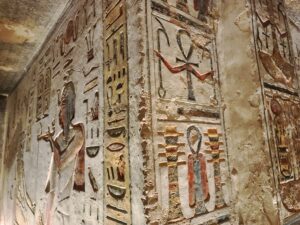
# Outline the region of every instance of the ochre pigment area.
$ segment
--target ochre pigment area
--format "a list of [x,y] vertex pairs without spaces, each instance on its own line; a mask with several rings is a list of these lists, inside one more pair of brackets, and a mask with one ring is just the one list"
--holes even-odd
[[0,23],[0,100],[0,225],[166,225],[293,225],[300,224],[300,94],[299,83],[300,55],[300,4],[293,0],[222,0],[98,0],[40,1],[33,5],[29,0],[11,5],[5,0],[0,5],[7,9]]

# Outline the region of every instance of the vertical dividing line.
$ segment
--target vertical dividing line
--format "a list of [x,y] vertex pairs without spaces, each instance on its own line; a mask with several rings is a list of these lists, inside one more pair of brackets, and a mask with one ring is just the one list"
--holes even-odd
[[[105,160],[105,144],[106,126],[105,122],[106,112],[105,107],[107,107],[106,104],[107,99],[106,98],[106,94],[105,90],[106,86],[105,79],[105,69],[107,65],[106,66],[105,55],[106,48],[105,41],[105,14],[106,12],[104,6],[105,8],[105,3],[103,3],[107,0],[102,0],[100,4],[102,7],[101,6],[102,12],[102,34],[100,38],[101,39],[101,43],[100,47],[102,47],[103,53],[102,58],[103,62],[102,75],[102,80],[103,88],[102,86],[103,105],[102,114],[103,112],[102,122],[103,120],[102,144],[103,148],[102,155],[102,162],[103,170],[102,168],[103,174],[102,179],[103,189],[102,198],[103,196],[102,213],[102,221],[101,219],[102,224],[105,224],[106,208],[106,193],[107,189],[105,181],[106,181],[106,175],[110,180],[109,170],[110,169],[106,167]],[[107,170],[107,176],[105,171],[105,170]],[[100,92],[99,90],[99,94],[100,96]]]
[[[216,66],[218,78],[217,82],[218,96],[219,109],[221,117],[221,120],[224,138],[225,145],[226,151],[227,163],[227,167],[230,179],[231,181],[231,178],[230,173],[231,175],[230,166],[229,153],[228,140],[226,130],[226,125],[224,113],[221,102],[222,103],[223,102],[221,96],[221,90],[220,85],[221,87],[220,80],[220,76],[221,78],[220,71],[218,54],[218,50],[216,38],[216,34],[215,27],[214,28],[214,34],[213,43],[213,47],[215,50],[215,56]],[[230,184],[230,189],[232,188]],[[231,202],[231,199],[230,200]]]
[[7,133],[9,132],[8,129],[8,121],[9,123],[8,116],[8,96],[6,96],[5,100],[4,119],[4,128],[3,126],[4,131],[2,135],[3,141],[2,146],[0,146],[2,149],[0,154],[1,154],[0,171],[0,187],[2,191],[2,192],[0,195],[0,200],[2,200],[2,202],[0,202],[0,222],[2,222],[7,221],[5,220],[4,205],[4,194],[7,189],[3,187],[5,187],[5,181],[7,181],[7,179],[4,179],[5,175],[4,170],[5,169],[4,162],[5,152],[9,149],[5,148],[7,147]]
[[[147,38],[146,36],[147,42],[146,41],[147,47],[147,70],[148,74],[147,78],[149,98],[149,111],[148,115],[151,115],[146,119],[149,119],[149,124],[151,128],[152,132],[151,133],[151,139],[152,143],[151,144],[150,150],[149,152],[153,155],[148,159],[151,160],[152,158],[153,168],[153,180],[152,178],[153,185],[155,190],[157,190],[156,181],[156,166],[155,155],[154,134],[153,115],[153,111],[152,107],[153,105],[152,101],[151,80],[151,75],[155,76],[155,72],[154,71],[152,75],[151,72],[150,66],[151,68],[150,55],[151,55],[150,50],[149,26],[151,25],[151,29],[152,27],[152,14],[151,7],[152,1],[145,0],[146,21],[146,32]],[[150,3],[150,20],[148,19],[149,15],[148,6]],[[154,40],[154,33],[156,32],[151,31],[152,36],[152,40]],[[154,61],[153,64],[155,64],[156,63]],[[153,66],[155,69],[155,65]]]
[[[265,126],[267,138],[267,143],[269,151],[269,154],[271,162],[273,177],[274,186],[276,191],[276,196],[278,211],[280,214],[280,206],[278,196],[278,188],[276,184],[276,180],[274,168],[274,162],[272,156],[270,140],[269,128],[267,118],[266,112],[266,108],[264,96],[265,96],[264,89],[263,80],[260,69],[258,56],[257,51],[257,44],[255,36],[254,16],[255,12],[254,10],[255,4],[254,0],[250,0],[249,2],[251,7],[251,21],[252,27],[253,37],[255,52],[256,61],[260,82],[261,94],[263,107],[263,111]],[[279,217],[280,219],[280,215],[279,213]]]
[[[126,61],[126,65],[127,77],[126,76],[127,88],[126,92],[127,94],[127,140],[126,138],[127,144],[127,162],[125,162],[129,164],[127,166],[128,170],[127,173],[128,173],[127,177],[124,178],[127,179],[129,192],[129,198],[130,214],[129,219],[132,224],[132,201],[131,194],[132,189],[131,180],[131,171],[130,152],[130,145],[129,147],[130,141],[130,131],[129,133],[130,127],[130,101],[129,84],[130,86],[129,80],[130,82],[129,75],[130,77],[128,58],[129,60],[128,53],[128,40],[129,33],[127,28],[128,23],[127,18],[128,11],[127,10],[126,0],[123,0],[124,4],[125,15],[124,28],[124,32],[126,32],[125,36],[125,40],[126,48],[126,53],[125,57]],[[126,201],[126,199],[123,200]]]

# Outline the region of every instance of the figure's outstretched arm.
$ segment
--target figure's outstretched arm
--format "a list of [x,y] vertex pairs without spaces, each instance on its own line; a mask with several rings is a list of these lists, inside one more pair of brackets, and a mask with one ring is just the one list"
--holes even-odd
[[213,78],[214,72],[215,71],[210,71],[204,74],[202,74],[196,70],[191,66],[189,67],[189,71],[193,73],[193,75],[194,75],[199,79],[202,81],[204,81],[207,77],[212,76]]
[[170,72],[174,73],[178,73],[183,71],[186,70],[187,67],[186,64],[180,66],[176,66],[174,67],[169,64],[169,63],[158,51],[154,50],[157,56],[161,59],[164,64],[168,69]]
[[51,149],[54,154],[54,159],[57,166],[61,165],[60,164],[60,153],[59,149],[60,149],[59,145],[56,140],[53,139],[54,133],[54,131],[50,131],[50,129],[47,130],[49,131],[43,134],[38,135],[38,140],[43,140],[50,143],[50,145]]

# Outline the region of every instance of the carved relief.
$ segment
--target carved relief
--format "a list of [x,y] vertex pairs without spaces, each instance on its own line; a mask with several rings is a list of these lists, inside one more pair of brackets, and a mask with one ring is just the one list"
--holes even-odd
[[[188,52],[184,52],[181,39],[181,35],[185,34],[186,35],[190,38],[190,34],[185,30],[179,30],[176,37],[178,45],[184,59],[178,58],[176,56],[176,62],[180,62],[184,64],[183,65],[177,66],[173,66],[162,56],[160,52],[156,52],[157,55],[164,64],[168,69],[170,72],[175,74],[184,71],[186,71],[187,82],[188,88],[188,100],[190,100],[195,101],[194,90],[192,82],[192,78],[191,75],[194,75],[198,79],[202,81],[205,80],[208,76],[212,76],[214,72],[210,71],[204,74],[202,74],[198,71],[194,69],[194,67],[198,67],[198,63],[194,63],[189,61],[193,53],[193,49],[194,49],[193,43],[192,42],[190,46]],[[161,72],[160,70],[160,74],[161,76]]]
[[84,77],[86,77],[90,74],[95,70],[99,68],[99,65],[94,65],[96,66],[92,66],[89,70],[90,71],[85,72],[85,71],[83,68],[82,71],[84,75]]
[[[29,73],[34,73],[34,77],[31,81],[31,74],[26,74],[26,78],[18,86],[12,98],[12,104],[8,121],[9,131],[7,145],[8,151],[5,151],[4,160],[11,179],[9,206],[11,224],[41,224],[99,224],[102,211],[97,198],[90,201],[91,210],[86,210],[92,215],[82,218],[83,214],[78,214],[77,206],[82,208],[81,199],[91,199],[89,195],[98,196],[100,188],[98,183],[99,169],[100,136],[102,132],[99,128],[100,111],[99,101],[98,80],[96,69],[100,67],[100,63],[87,66],[83,68],[84,74],[77,74],[72,83],[67,80],[63,87],[63,79],[62,75],[70,70],[76,71],[81,70],[80,53],[83,49],[83,57],[85,62],[103,54],[94,51],[100,47],[99,39],[101,35],[94,33],[96,25],[100,20],[96,17],[102,9],[96,11],[96,5],[100,1],[90,0],[85,0],[70,5],[52,32],[53,32],[43,45],[37,59],[30,66]],[[81,109],[83,99],[88,99],[88,126],[75,122],[75,99],[81,101],[76,103],[76,118],[85,118]],[[119,180],[124,179],[124,165],[119,157],[115,173]],[[83,92],[80,77],[84,78],[86,74],[86,82],[91,81],[86,87],[83,98],[76,98],[75,89]],[[36,141],[32,136],[39,133],[39,124],[44,127],[51,118],[56,118],[48,130],[43,130]],[[85,127],[89,134],[87,154],[89,161],[85,163]],[[55,92],[58,88],[62,89],[59,96],[59,111],[55,106],[57,102]],[[48,171],[47,183],[45,188],[39,177],[45,177],[45,180]],[[32,176],[25,180],[25,168]],[[89,194],[82,195],[76,192],[89,190]],[[75,217],[81,217],[79,221],[73,222]],[[90,170],[85,170],[85,164],[90,166]],[[43,151],[48,145],[49,151]],[[73,201],[76,201],[76,206],[72,206]],[[48,142],[43,143],[42,139]],[[16,169],[16,176],[13,175]]]
[[[159,181],[157,181],[160,187],[157,191],[161,192],[160,199],[163,210],[167,210],[165,215],[161,215],[169,223],[175,223],[179,221],[192,220],[199,224],[202,215],[207,214],[206,218],[215,218],[214,211],[219,211],[223,217],[229,218],[229,212],[227,208],[228,200],[228,184],[225,184],[224,179],[226,167],[225,159],[223,157],[224,151],[218,148],[224,143],[220,139],[221,135],[216,128],[211,128],[206,124],[193,125],[187,124],[181,124],[177,126],[183,129],[187,126],[186,134],[176,131],[179,129],[175,126],[176,120],[171,124],[166,125],[164,131],[159,131],[159,135],[164,137],[165,143],[158,143],[158,151]],[[203,137],[205,145],[201,146]],[[202,129],[206,131],[202,133]],[[209,146],[208,150],[205,146]]]
[[129,167],[129,159],[128,155],[129,151],[128,140],[128,75],[127,52],[127,39],[126,16],[125,1],[113,1],[108,5],[102,4],[106,9],[104,13],[104,77],[104,126],[105,130],[104,137],[104,166],[106,174],[105,177],[105,223],[110,224],[131,224],[130,208]]
[[96,91],[94,96],[93,105],[91,108],[91,119],[94,120],[98,120],[99,116],[99,95],[98,91]]
[[87,155],[91,158],[93,158],[97,156],[100,149],[100,147],[98,146],[88,146],[87,148],[86,146]]
[[88,32],[87,36],[85,38],[87,49],[87,62],[91,61],[94,57],[94,34],[96,26],[96,23]]
[[28,152],[31,150],[31,128],[34,122],[34,97],[35,91],[34,86],[34,82],[32,81],[33,82],[32,86],[33,87],[28,90],[28,108],[27,113],[26,130],[25,129],[26,137],[26,146],[25,151]]
[[45,72],[41,72],[38,79],[37,90],[37,99],[36,114],[37,120],[39,120],[47,116],[48,116],[49,107],[50,103],[51,80],[51,69],[49,68],[47,68]]
[[[6,204],[6,207],[9,208],[11,215],[11,222],[18,223],[28,225],[32,223],[34,219],[35,209],[35,204],[32,200],[30,195],[28,194],[25,177],[24,162],[24,153],[26,152],[28,137],[27,133],[27,129],[29,125],[28,114],[28,98],[27,94],[24,95],[19,95],[18,92],[14,95],[14,100],[17,104],[13,106],[14,114],[8,114],[10,122],[10,128],[7,132],[8,136],[3,157],[4,157],[3,162],[5,167],[3,168],[6,173],[7,185],[8,191],[3,191],[7,188],[2,189],[3,194],[5,193],[9,199]],[[2,195],[3,199],[5,198],[5,195]],[[27,93],[27,89],[23,91]],[[11,120],[15,119],[15,121]]]
[[[86,0],[73,15],[69,19],[65,24],[60,32],[56,36],[51,45],[51,49],[52,65],[53,73],[52,78],[56,78],[59,74],[63,74],[63,70],[69,70],[73,66],[74,54],[76,50],[77,46],[76,42],[78,39],[91,24],[91,23],[95,23],[89,29],[85,38],[85,41],[87,45],[87,57],[89,62],[94,56],[93,47],[94,31],[97,24],[96,19],[95,0]],[[87,72],[90,73],[91,71]]]
[[85,0],[85,2],[83,6],[84,11],[85,25],[88,25],[92,18],[96,17],[96,1],[94,0]]
[[84,92],[85,98],[83,102],[85,109],[86,138],[88,142],[89,145],[98,145],[97,141],[95,140],[99,140],[100,133],[99,124],[98,117],[99,119],[99,93],[97,89],[98,85],[98,78],[97,76],[91,79],[87,77],[88,80],[84,87]]
[[[175,12],[179,10],[181,11],[180,14],[181,14],[183,18],[181,19],[190,19],[191,17],[196,20],[200,20],[202,22],[209,22],[208,17],[210,16],[213,6],[213,1],[211,0],[164,0],[162,1],[153,1],[152,5],[154,5],[156,10],[161,11],[170,11]],[[180,17],[176,15],[175,17],[179,18]]]
[[98,192],[99,188],[98,189],[98,185],[92,171],[90,167],[88,167],[89,172],[88,172],[90,183],[94,192]]
[[101,213],[98,201],[99,200],[93,197],[92,197],[88,199],[87,199],[83,205],[83,206],[80,207],[82,211],[81,211],[84,216],[84,219],[81,219],[80,223],[77,224],[84,225],[86,224],[91,225],[95,225],[101,223],[100,220],[100,213]]
[[31,199],[28,193],[26,188],[25,173],[24,169],[23,152],[24,149],[19,149],[17,157],[16,179],[16,200],[15,223],[18,224],[24,224],[28,225],[33,222],[35,214],[36,209],[36,205],[35,204]]
[[178,165],[186,164],[186,161],[179,161],[178,159],[180,155],[185,155],[185,152],[179,150],[180,147],[184,146],[184,143],[178,143],[178,137],[184,134],[177,132],[176,127],[168,126],[164,131],[160,131],[159,134],[164,136],[165,144],[160,144],[159,147],[165,148],[165,152],[160,152],[158,156],[166,158],[166,162],[160,162],[160,166],[166,166],[168,169],[169,191],[169,199],[168,218],[168,222],[172,223],[179,221],[183,219],[183,215],[181,209],[178,180]]
[[279,1],[272,2],[270,1],[253,0],[254,13],[256,22],[255,27],[255,34],[254,34],[258,50],[258,54],[262,67],[267,72],[264,75],[264,81],[277,84],[281,84],[287,88],[296,88],[297,86],[293,56],[292,49],[290,45],[290,37],[287,25],[287,18],[284,11],[283,4]]
[[267,98],[268,110],[269,113],[272,154],[276,165],[276,173],[278,180],[278,184],[282,202],[286,209],[292,212],[299,211],[300,209],[299,205],[298,192],[295,193],[300,184],[300,163],[299,159],[300,145],[299,136],[300,138],[299,127],[300,123],[299,116],[299,99],[295,97],[288,99],[286,95],[273,94],[273,96]]
[[74,37],[75,36],[78,34],[75,34],[74,24],[73,20],[70,20],[67,25],[67,26],[64,38],[64,42],[65,44],[69,44]]
[[[214,95],[213,86],[213,82],[212,55],[209,48],[211,47],[211,41],[200,33],[193,33],[190,29],[182,29],[166,20],[156,16],[157,17],[153,17],[153,23],[157,37],[154,50],[155,52],[158,69],[157,86],[158,86],[157,91],[160,97],[167,99],[174,97],[179,100],[199,101],[204,99],[197,99],[196,89],[199,94],[201,92],[207,94]],[[168,56],[169,52],[172,52],[172,56]],[[165,85],[170,82],[174,85]]]
[[[174,2],[152,1],[152,12],[151,19],[152,29],[151,38],[152,42],[150,56],[154,58],[151,88],[152,94],[150,99],[153,107],[151,114],[153,122],[152,132],[145,121],[141,121],[141,137],[146,139],[141,143],[144,150],[148,145],[147,137],[151,136],[151,132],[160,134],[154,136],[154,151],[155,155],[153,159],[155,168],[154,174],[147,152],[143,150],[145,160],[144,165],[145,184],[144,191],[145,195],[144,199],[145,211],[148,219],[147,224],[192,224],[221,223],[230,221],[229,196],[230,183],[225,183],[227,175],[227,164],[224,158],[224,151],[218,148],[223,144],[220,132],[221,128],[219,105],[217,97],[218,88],[216,84],[217,78],[215,69],[216,65],[214,53],[214,38],[208,27],[200,28],[203,21],[195,20],[186,14],[195,13],[190,8],[191,1],[176,1],[175,6],[185,13],[175,10],[172,15],[165,6]],[[207,1],[195,2],[195,8],[204,10],[201,13],[209,25],[209,14],[210,3]],[[142,115],[145,109],[145,102],[141,102],[140,114]],[[122,147],[117,144],[114,148]]]
[[279,0],[274,1],[258,0],[251,0],[255,24],[254,35],[259,57],[258,60],[259,70],[262,75],[262,83],[264,87],[265,99],[265,105],[267,113],[268,140],[270,144],[271,160],[274,166],[273,169],[275,177],[277,190],[280,200],[284,206],[279,209],[282,215],[288,213],[285,211],[295,212],[300,210],[299,204],[300,199],[298,199],[299,193],[296,191],[299,186],[298,137],[299,129],[298,112],[299,96],[297,92],[298,84],[298,79],[296,75],[296,64],[292,47],[288,24],[288,20],[286,15],[283,1]]
[[96,77],[92,79],[86,83],[84,89],[84,93],[85,93],[95,88],[98,84],[98,78]]
[[[188,157],[188,167],[189,189],[189,204],[191,207],[195,207],[196,214],[200,215],[201,214],[207,213],[207,209],[205,208],[204,201],[209,200],[209,195],[207,175],[206,166],[206,161],[204,155],[200,152],[202,141],[202,136],[200,130],[194,126],[190,126],[187,131],[187,139],[191,153]],[[196,149],[192,146],[196,144]]]
[[[49,170],[45,191],[49,195],[46,214],[46,225],[49,225],[53,223],[52,221],[66,221],[70,219],[68,215],[69,201],[68,202],[72,189],[79,191],[85,191],[85,178],[84,174],[85,168],[85,142],[84,127],[82,123],[72,123],[75,115],[75,99],[76,97],[74,84],[70,81],[66,81],[60,94],[59,105],[59,123],[62,129],[54,138],[55,132],[54,122],[52,128],[48,128],[48,132],[39,135],[37,140],[44,140],[50,143],[52,154],[51,164]],[[53,208],[53,201],[59,201],[59,207]]]
[[209,145],[210,149],[205,151],[210,154],[211,154],[211,159],[207,161],[213,164],[214,171],[215,195],[215,208],[218,209],[225,207],[226,205],[224,198],[222,186],[222,180],[220,175],[221,173],[220,164],[225,161],[225,159],[220,157],[220,154],[225,152],[224,151],[219,149],[220,145],[224,145],[222,141],[221,143],[219,138],[221,135],[218,131],[217,129],[208,129],[207,133],[204,134],[208,136],[209,141],[204,144]]
[[8,141],[9,140],[6,145],[6,149],[8,149],[8,151],[5,151],[4,160],[4,162],[5,166],[9,168],[13,163],[16,158],[17,155],[19,150],[20,150],[22,143],[22,123],[19,121],[15,127],[9,132],[10,134]]
[[[74,44],[78,37],[78,28],[79,18],[77,14],[74,19],[70,19],[66,25],[66,26],[61,35],[59,36],[57,41],[59,45],[60,56],[64,56],[62,57],[67,58],[71,57],[71,55],[75,47]],[[64,65],[71,64],[70,59],[67,59],[67,60]],[[68,66],[63,66],[66,67]]]
[[[93,140],[98,140],[100,135],[99,123],[98,118],[99,120],[99,93],[100,92],[96,91],[93,93],[87,93],[86,96],[87,97],[83,102],[85,106],[85,113],[86,135],[86,139],[91,139],[91,144],[95,144]],[[88,90],[85,88],[87,87],[91,84],[93,85],[89,87],[93,89],[96,88],[98,84],[98,80],[97,79],[93,79],[92,81],[87,83],[84,90]]]

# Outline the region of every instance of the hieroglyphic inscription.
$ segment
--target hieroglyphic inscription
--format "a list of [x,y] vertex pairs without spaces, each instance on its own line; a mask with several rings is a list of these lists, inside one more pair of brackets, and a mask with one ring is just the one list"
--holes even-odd
[[100,215],[101,211],[99,205],[99,203],[97,199],[93,197],[89,197],[91,198],[86,199],[82,207],[81,205],[82,214],[84,215],[84,219],[81,219],[80,223],[77,224],[83,225],[88,224],[90,225],[101,224],[100,219]]
[[85,38],[87,49],[87,62],[91,61],[94,57],[94,34],[96,26],[96,24],[90,29],[89,30],[87,36]]
[[182,15],[187,19],[192,17],[196,20],[200,20],[202,22],[209,22],[208,18],[212,9],[213,4],[213,0],[199,0],[195,1],[189,0],[164,1],[153,0],[153,3],[158,11],[172,11],[171,16],[173,13],[175,17],[180,18],[173,12],[176,12],[180,10]]
[[[158,134],[164,137],[165,143],[158,143],[158,161],[160,176],[168,176],[165,178],[161,178],[160,184],[165,188],[161,191],[163,196],[161,196],[162,201],[168,200],[168,211],[166,219],[169,223],[175,223],[193,217],[197,223],[201,220],[201,216],[205,214],[207,218],[214,218],[213,212],[224,209],[221,217],[229,217],[229,211],[225,209],[228,205],[228,190],[226,190],[228,185],[224,183],[225,169],[225,160],[223,156],[224,151],[219,148],[224,143],[220,140],[222,135],[218,132],[218,128],[212,128],[206,124],[201,124],[179,123],[174,121],[170,122],[160,124],[166,124],[163,131],[159,131]],[[187,126],[186,133],[177,132],[178,128],[174,124],[178,124],[179,129],[185,129]],[[204,140],[205,145],[202,145],[202,137]],[[166,203],[164,202],[162,207],[165,208]],[[205,146],[209,146],[208,150]],[[165,148],[165,151],[160,150]],[[168,198],[166,195],[168,192]]]
[[[63,24],[62,28],[55,37],[52,42],[48,47],[43,56],[39,59],[38,64],[38,73],[39,75],[37,87],[37,102],[36,113],[37,121],[48,115],[48,111],[50,102],[51,78],[55,78],[60,74],[64,74],[64,72],[70,69],[74,62],[73,54],[74,54],[76,46],[75,43],[84,30],[91,22],[96,16],[95,5],[95,0],[86,0],[83,9],[79,8],[73,16],[67,21]],[[94,57],[93,48],[93,41],[94,31],[97,24],[96,22],[89,31],[85,41],[88,45],[88,59],[90,60]]]
[[[85,98],[83,101],[85,109],[86,131],[86,138],[89,144],[93,145],[97,144],[97,139],[98,141],[100,135],[99,120],[98,122],[99,116],[99,92],[97,88],[99,84],[97,69],[100,67],[100,64],[95,64],[89,65],[91,60],[93,59],[95,54],[94,49],[94,38],[95,30],[97,26],[97,22],[92,22],[94,23],[88,31],[85,37],[85,41],[87,49],[87,61],[86,68],[84,66],[81,70],[85,81],[86,81],[83,92],[85,96]],[[88,17],[89,19],[95,13],[90,13]],[[90,74],[94,74],[94,76],[89,76]],[[91,6],[93,5],[91,2]],[[93,10],[90,11],[93,12]]]
[[[34,96],[35,90],[33,87],[28,90],[28,104],[27,117],[26,130],[25,130],[27,138],[26,143],[26,152],[29,152],[31,148],[31,127],[34,122],[34,115],[33,117],[34,111]],[[32,85],[36,84],[35,83],[32,78]]]
[[177,132],[176,127],[172,126],[168,126],[164,131],[160,131],[158,135],[163,135],[165,140],[165,144],[160,144],[159,147],[165,148],[165,152],[160,152],[158,156],[166,158],[166,162],[160,162],[160,166],[166,166],[168,169],[169,191],[169,203],[168,222],[177,222],[183,219],[183,215],[181,209],[179,190],[178,179],[178,165],[186,164],[186,161],[180,161],[179,158],[180,155],[185,155],[185,152],[178,149],[184,145],[184,143],[178,143],[178,137],[184,134]]
[[288,211],[293,212],[300,211],[299,202],[299,194],[298,190],[300,185],[299,174],[299,107],[299,102],[297,68],[297,58],[294,58],[294,54],[289,29],[287,16],[285,11],[284,2],[280,0],[269,1],[265,0],[252,0],[252,11],[254,23],[254,39],[257,47],[259,71],[262,75],[262,83],[264,87],[265,101],[265,109],[267,113],[267,118],[266,118],[268,137],[270,145],[270,150],[271,160],[273,164],[274,178],[280,200],[284,207],[280,207],[280,211]]
[[[10,127],[10,138],[7,142],[9,146],[8,156],[6,158],[6,164],[12,164],[11,175],[16,167],[17,178],[14,182],[15,190],[10,187],[14,206],[14,211],[11,217],[11,223],[20,224],[52,224],[47,215],[51,209],[52,203],[53,187],[58,183],[62,184],[55,191],[59,192],[61,188],[72,188],[83,191],[82,182],[90,180],[94,193],[98,188],[95,179],[98,175],[96,168],[91,167],[93,170],[87,174],[86,179],[82,175],[84,171],[84,149],[79,151],[80,157],[75,156],[77,144],[84,140],[84,128],[79,128],[82,124],[75,124],[71,121],[74,116],[75,98],[72,94],[71,85],[65,86],[65,93],[60,100],[60,111],[55,107],[57,104],[55,92],[63,81],[62,75],[71,68],[80,71],[82,65],[79,61],[81,51],[86,63],[85,46],[85,36],[89,34],[89,29],[94,30],[95,24],[99,21],[96,17],[95,4],[101,2],[93,0],[86,0],[69,5],[62,18],[58,22],[43,45],[37,56],[32,62],[24,80],[16,88],[16,95],[12,95],[12,106],[16,110],[10,110],[10,124],[19,124]],[[58,156],[56,150],[41,153],[40,145],[30,136],[39,133],[39,125],[43,126],[53,118],[57,118],[54,122],[56,127],[60,125],[64,137],[60,138],[61,133],[56,136],[58,138],[52,149],[60,145],[61,150]],[[99,124],[99,92],[95,90],[87,92],[84,97],[89,99],[89,120]],[[47,183],[46,191],[50,195],[45,195],[43,182],[35,178],[46,176],[46,168],[52,153],[56,155],[52,162],[58,166],[49,168],[50,185]],[[29,183],[28,191],[34,198],[36,205],[30,209],[36,216],[35,222],[29,219],[29,213],[24,213],[28,206],[33,205],[27,197],[27,191],[22,183],[24,179],[24,183]],[[23,150],[26,145],[24,155],[25,171],[33,172],[33,176],[24,178],[21,170],[23,160],[15,160],[15,151]],[[91,76],[86,79],[91,80],[94,76],[99,64],[84,69]],[[73,210],[69,208],[70,204],[63,203],[70,212],[60,208],[61,212],[65,213],[69,220],[69,215],[76,216]],[[83,90],[78,87],[81,81],[80,74],[76,74],[73,87],[77,90]],[[98,146],[88,151],[90,157],[96,157],[100,147]],[[99,127],[89,127],[89,131],[93,129],[94,137],[99,137],[100,131]],[[77,222],[71,223],[63,219],[58,222],[53,222],[53,224],[82,224]],[[97,223],[100,223],[99,214],[100,209],[99,202],[94,201],[97,206]],[[68,185],[60,183],[67,181],[66,173],[70,173]],[[59,195],[65,203],[67,198],[60,191]],[[36,77],[34,81],[30,79],[30,73],[34,73]],[[88,145],[94,147],[94,143],[100,144],[96,140]],[[59,183],[55,174],[59,169]],[[76,100],[76,106],[81,107],[81,103]],[[61,201],[54,201],[56,206],[60,205]],[[19,218],[13,223],[14,215]],[[81,165],[73,167],[74,162]],[[41,158],[44,166],[40,167]],[[48,118],[41,120],[41,119],[49,114]],[[96,162],[98,158],[89,160]],[[37,125],[35,119],[40,120]],[[99,47],[99,42],[94,45]],[[27,152],[32,147],[32,152]],[[69,169],[64,169],[67,164]],[[97,38],[101,36],[98,32]],[[41,174],[34,174],[36,171]],[[74,180],[78,180],[75,185]],[[86,224],[91,224],[89,220]],[[96,56],[99,52],[94,53]],[[97,14],[101,11],[97,10]],[[74,169],[74,173],[70,171]]]
[[[182,100],[195,101],[200,101],[195,93],[195,89],[201,89],[208,94],[208,92],[213,92],[212,85],[208,85],[213,78],[214,73],[212,67],[212,54],[210,49],[211,45],[211,40],[200,33],[193,33],[190,28],[183,29],[179,28],[168,21],[156,15],[153,19],[155,26],[156,35],[154,52],[158,63],[158,80],[159,84],[157,90],[159,97],[168,99],[173,96]],[[165,81],[172,80],[173,85],[167,85]],[[183,91],[180,90],[181,88],[187,90],[187,94],[184,95]],[[174,54],[170,54],[171,50],[176,51],[175,58]],[[187,84],[186,87],[182,85],[182,79]],[[201,42],[195,39],[201,37]],[[176,34],[171,36],[170,34]]]
[[94,192],[98,192],[99,188],[98,189],[98,185],[94,176],[91,168],[89,166],[88,168],[88,172],[89,170],[88,174],[90,182],[91,185]]
[[[153,134],[160,134],[154,136],[154,142],[158,144],[154,146],[155,181],[147,181],[146,191],[154,186],[156,195],[145,194],[145,212],[149,219],[149,224],[181,223],[202,224],[210,223],[213,221],[217,224],[230,221],[229,198],[229,190],[230,184],[225,182],[228,175],[227,164],[224,160],[224,151],[218,148],[222,144],[220,132],[222,128],[221,123],[221,113],[219,108],[216,64],[214,36],[209,28],[203,25],[203,21],[208,22],[208,17],[210,1],[194,2],[196,8],[201,12],[201,16],[195,14],[196,10],[191,7],[191,1],[177,1],[175,7],[179,9],[171,13],[167,6],[169,4],[173,6],[175,2],[152,1],[152,13],[151,20],[152,30],[150,42],[152,41],[150,56],[154,58],[153,64],[154,72],[150,75],[155,78],[151,85],[152,97]],[[151,171],[151,167],[147,167],[146,173]],[[114,149],[122,148],[117,144]],[[194,19],[202,17],[201,21]],[[208,150],[205,144],[209,146]]]
[[84,93],[85,93],[93,89],[94,88],[98,85],[98,80],[96,76],[95,78],[94,78],[86,83],[84,89]]
[[220,145],[223,145],[223,142],[220,142],[220,138],[221,134],[220,133],[219,134],[217,129],[209,129],[208,128],[207,133],[204,134],[208,136],[209,141],[204,144],[209,145],[210,149],[205,151],[211,155],[211,159],[207,161],[213,164],[214,173],[215,195],[216,200],[215,201],[215,208],[218,209],[222,208],[226,206],[226,204],[224,200],[224,196],[222,188],[222,180],[220,175],[221,173],[220,164],[225,161],[225,159],[220,157],[220,154],[225,152],[224,151],[219,149]]
[[57,33],[50,46],[49,54],[51,55],[52,61],[52,78],[54,78],[61,74],[62,74],[73,66],[74,55],[79,45],[76,44],[77,41],[84,32],[85,29],[89,29],[85,37],[85,41],[87,45],[87,57],[89,62],[94,56],[93,43],[95,29],[97,25],[96,17],[97,15],[96,10],[96,0],[85,0],[78,8],[75,12],[74,15],[70,16],[69,20],[65,21],[63,25],[61,30]]
[[[192,74],[200,80],[202,81],[206,79],[209,76],[213,75],[213,74],[212,70],[204,74],[202,74],[193,68],[199,66],[198,63],[191,62],[190,59],[193,53],[194,47],[194,46],[191,42],[191,44],[187,52],[184,52],[184,50],[182,44],[181,36],[186,35],[190,38],[190,34],[186,30],[180,29],[177,33],[176,39],[181,52],[183,57],[183,59],[176,57],[176,62],[184,63],[182,65],[178,66],[173,66],[162,56],[160,52],[156,52],[157,55],[164,64],[168,69],[170,72],[175,74],[181,72],[186,71],[187,82],[188,90],[188,100],[196,101],[195,100],[194,91],[192,79]],[[160,68],[161,66],[161,62],[159,62]],[[160,73],[161,75],[161,70]]]
[[86,151],[88,156],[91,158],[93,158],[97,156],[100,149],[100,147],[98,146],[88,146],[87,148],[86,146]]
[[86,99],[83,100],[83,104],[85,105],[85,112],[86,132],[86,139],[89,139],[89,143],[96,144],[94,141],[98,140],[100,135],[100,130],[98,121],[99,117],[99,94],[98,90],[94,92],[95,93],[89,91],[99,86],[98,85],[98,78],[96,77],[90,81],[85,85],[84,92]]
[[91,20],[91,18],[96,17],[96,1],[94,0],[86,0],[83,6],[84,11],[85,25],[89,25],[88,24]]
[[47,70],[42,70],[39,75],[37,87],[37,97],[36,116],[37,120],[39,120],[43,118],[48,115],[48,113],[50,102],[51,81],[51,69],[49,68],[45,69]]
[[93,106],[92,104],[91,111],[91,119],[94,120],[98,120],[99,116],[99,93],[97,90],[94,95]]
[[300,211],[299,200],[296,196],[300,196],[298,191],[300,184],[300,128],[300,117],[299,98],[295,96],[292,97],[286,94],[283,94],[277,91],[276,94],[274,91],[266,90],[267,97],[266,98],[269,124],[270,140],[273,159],[272,159],[275,163],[276,167],[274,169],[277,176],[278,184],[282,202],[286,209],[293,212]]
[[291,43],[291,39],[289,34],[287,18],[284,11],[284,3],[280,0],[274,1],[256,0],[252,0],[253,13],[255,22],[254,25],[254,36],[256,43],[259,60],[259,65],[261,65],[261,71],[263,74],[264,81],[288,88],[297,88],[297,79],[295,73],[295,65]]
[[105,224],[131,224],[130,209],[129,167],[128,124],[128,79],[127,48],[127,37],[126,18],[125,1],[114,1],[103,7],[107,8],[104,13],[104,96],[105,100],[104,111],[104,127],[105,125],[104,143],[105,151],[104,156],[105,180]]
[[[209,193],[207,175],[205,155],[200,152],[202,141],[202,136],[200,130],[194,126],[190,126],[187,130],[187,141],[192,154],[188,155],[188,167],[189,189],[189,204],[191,207],[195,207],[195,214],[199,215],[207,213],[207,210],[205,206],[205,201],[209,201]],[[194,147],[196,144],[196,150]]]

